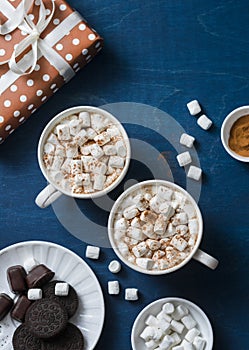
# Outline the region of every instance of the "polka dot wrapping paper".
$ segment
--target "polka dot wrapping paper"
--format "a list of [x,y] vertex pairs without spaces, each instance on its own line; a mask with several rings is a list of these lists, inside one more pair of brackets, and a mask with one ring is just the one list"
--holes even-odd
[[[22,25],[10,32],[3,34],[0,30],[0,143],[2,143],[18,126],[24,122],[66,82],[70,80],[79,70],[92,60],[93,57],[102,49],[103,43],[103,39],[86,22],[86,21],[63,0],[54,0],[54,6],[52,0],[34,0],[27,13],[27,17],[36,25],[39,21],[41,2],[43,2],[45,14],[44,21],[50,18],[49,22],[45,29],[37,35],[38,49],[38,58],[34,65],[34,70],[28,74],[22,74],[14,72],[10,68],[9,62],[18,44],[30,35],[22,29]],[[29,63],[32,49],[31,44],[21,54],[16,57],[17,64],[24,62],[28,62],[25,73],[29,72],[31,63]],[[22,5],[22,0],[0,0],[5,2],[9,2],[11,9],[15,10]],[[9,19],[0,7],[0,24],[6,23]],[[45,56],[39,48],[39,45],[45,45]],[[57,65],[53,61],[55,56]],[[66,71],[70,71],[66,73],[62,74]]]

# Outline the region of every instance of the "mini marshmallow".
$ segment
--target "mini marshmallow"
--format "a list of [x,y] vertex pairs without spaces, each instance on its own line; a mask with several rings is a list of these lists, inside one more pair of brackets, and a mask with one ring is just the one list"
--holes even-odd
[[201,112],[201,108],[198,101],[197,100],[194,100],[190,101],[188,104],[187,102],[187,107],[189,111],[190,114],[192,115],[196,115]]
[[[127,245],[128,244],[126,244],[122,242],[118,244],[118,248],[120,252],[123,256],[125,256],[129,254],[129,249]],[[134,259],[135,261],[135,258]]]
[[190,154],[187,150],[186,152],[181,153],[177,155],[177,158],[176,156],[179,166],[181,167],[185,166],[191,163],[192,161],[192,159]]
[[196,216],[196,211],[193,205],[192,204],[188,204],[186,202],[183,206],[182,210],[183,208],[183,210],[187,215],[189,219],[195,218]]
[[134,288],[126,288],[125,291],[125,300],[130,301],[134,301],[138,300],[138,289]]
[[146,342],[145,343],[146,348],[149,350],[155,350],[157,348],[158,344],[159,343],[155,342],[152,338],[150,341]]
[[131,205],[133,206],[130,206],[125,209],[124,208],[123,215],[124,217],[129,220],[133,218],[139,214],[139,212],[135,205]]
[[107,165],[102,162],[98,161],[95,161],[90,167],[93,173],[97,174],[101,174],[104,175],[106,173],[107,169]]
[[185,133],[183,133],[180,138],[180,144],[181,144],[189,148],[191,148],[192,147],[195,140],[195,138]]
[[159,235],[163,235],[165,233],[167,225],[167,220],[163,214],[160,214],[155,222],[154,228],[154,232]]
[[126,230],[128,227],[128,223],[126,219],[125,218],[122,218],[118,219],[116,222],[115,220],[114,227],[116,229]]
[[151,210],[152,210],[157,213],[159,214],[160,212],[160,205],[165,201],[162,198],[157,195],[156,195],[152,197],[149,202]]
[[155,262],[154,260],[147,258],[137,258],[136,260],[136,264],[140,267],[147,270],[151,270],[152,269]]
[[145,323],[145,324],[152,327],[155,327],[160,328],[158,327],[159,325],[159,321],[155,316],[151,315],[150,315],[146,318]]
[[172,316],[174,319],[174,320],[178,321],[182,319],[185,315],[188,315],[189,311],[184,305],[178,305],[175,309],[175,310],[172,315]]
[[110,156],[108,166],[115,168],[123,168],[124,166],[124,158],[117,156]]
[[188,246],[188,242],[181,237],[174,236],[171,241],[171,245],[175,247],[178,251],[183,252],[186,247]]
[[164,186],[159,186],[158,190],[157,191],[157,195],[165,201],[171,201],[173,193],[173,190],[169,189]]
[[117,281],[108,281],[108,293],[111,295],[118,295],[120,291],[119,282]]
[[78,156],[78,145],[76,143],[72,142],[73,143],[67,143],[66,148],[66,157],[69,158],[73,158]]
[[188,239],[188,244],[190,247],[194,246],[197,238],[197,235],[195,234],[191,234],[189,240]]
[[97,114],[91,114],[91,127],[98,132],[102,132],[108,126],[109,122],[104,116]]
[[146,326],[140,335],[140,337],[146,341],[147,342],[153,339],[155,334],[155,327],[147,326],[147,328]]
[[94,137],[94,141],[100,146],[104,146],[106,144],[110,141],[110,137],[108,133],[106,132],[102,132],[102,133],[97,135]]
[[90,151],[91,149],[90,145],[85,145],[80,147],[80,151],[82,155],[90,155]]
[[90,125],[90,117],[89,113],[84,111],[85,112],[80,112],[79,115],[79,119],[81,122],[82,127],[85,128],[90,127],[91,123]]
[[133,227],[140,228],[141,227],[140,220],[138,217],[136,217],[132,219],[130,225]]
[[159,259],[157,263],[158,263],[158,266],[159,270],[164,270],[168,268],[169,268],[169,262],[167,260],[163,259]]
[[149,223],[145,223],[142,227],[142,230],[143,234],[150,238],[156,238],[156,236],[154,232],[154,228],[153,224]]
[[191,165],[188,171],[187,176],[188,177],[193,179],[197,181],[199,181],[201,177],[202,173],[202,169],[198,167],[194,166]]
[[183,317],[182,317],[181,321],[188,330],[189,330],[195,327],[196,326],[196,322],[191,315],[187,315]]
[[185,350],[185,348],[181,345],[177,345],[179,346],[175,346],[171,349],[174,350]]
[[28,258],[25,260],[23,265],[25,270],[27,271],[25,272],[30,272],[33,268],[39,264],[39,262],[37,262],[33,257],[29,257],[31,258]]
[[82,175],[81,173],[82,182],[84,186],[85,188],[85,186],[89,186],[91,184],[90,175],[91,174],[87,174],[83,173]]
[[48,138],[47,141],[48,142],[52,144],[56,145],[60,144],[58,140],[56,135],[53,133],[51,133]]
[[78,174],[82,174],[82,161],[80,160],[71,160],[71,174],[74,175]]
[[177,234],[184,235],[188,232],[188,226],[186,225],[177,225],[175,229]]
[[169,323],[170,323],[172,319],[169,315],[164,312],[166,311],[161,310],[156,316],[156,317],[159,321],[163,319],[164,320],[168,322]]
[[179,333],[174,332],[170,334],[172,335],[171,336],[174,340],[174,345],[180,344],[181,343],[181,339],[179,335],[177,334]]
[[61,157],[65,157],[66,155],[65,148],[61,145],[57,145],[55,151],[55,156]]
[[167,314],[172,314],[174,312],[175,308],[173,304],[168,302],[169,303],[165,303],[162,308],[163,311]]
[[189,231],[191,235],[197,235],[198,233],[198,220],[196,219],[191,219],[190,221],[189,219],[188,225]]
[[116,147],[113,145],[105,145],[104,144],[103,149],[104,154],[109,156],[112,155],[116,155],[117,153]]
[[59,124],[58,126],[57,124],[56,131],[57,135],[59,140],[66,141],[66,140],[70,140],[71,136],[70,135],[70,130],[68,125],[64,124]]
[[161,243],[159,241],[151,239],[147,239],[146,242],[146,244],[150,250],[154,251],[159,249],[161,245]]
[[125,236],[124,238],[124,242],[128,244],[129,245],[133,245],[131,246],[136,245],[140,242],[138,240]]
[[200,331],[196,328],[193,328],[189,330],[185,336],[185,339],[191,343],[193,343],[194,340],[196,336],[200,335]]
[[174,215],[175,211],[175,210],[172,206],[165,202],[161,204],[160,203],[159,209],[160,213],[164,215],[165,219],[168,220]]
[[82,126],[82,122],[79,120],[72,119],[74,120],[70,120],[69,125],[70,134],[73,136],[74,136],[80,132]]
[[90,151],[91,155],[95,158],[97,159],[103,156],[104,154],[104,153],[101,147],[97,144],[93,144],[92,146],[91,144]]
[[175,234],[176,233],[176,229],[172,223],[169,223],[168,225],[164,236],[167,237],[169,237]]
[[181,213],[176,214],[173,219],[172,222],[172,223],[174,226],[183,225],[188,223],[188,217],[186,213],[185,212],[181,212]]
[[150,210],[146,210],[142,212],[140,216],[140,219],[145,222],[151,223],[152,222],[154,223],[156,221],[157,217],[157,215],[151,211]]
[[84,192],[87,193],[93,193],[94,191],[92,184],[91,182],[89,185],[84,185]]
[[184,348],[184,350],[194,350],[194,348],[192,344],[190,343],[185,339],[184,339],[181,344]]
[[86,132],[83,128],[79,133],[74,136],[73,140],[80,146],[82,146],[88,139],[88,137]]
[[86,129],[86,138],[90,140],[93,140],[96,135],[97,137],[97,134],[95,130],[91,128],[87,128],[89,129]]
[[194,339],[193,344],[196,350],[203,350],[205,347],[206,343],[205,339],[201,338],[203,337],[197,336]]
[[126,155],[126,149],[125,145],[123,141],[119,140],[120,141],[117,141],[115,145],[116,149],[117,155],[121,157],[125,157]]
[[69,292],[69,284],[65,282],[58,282],[57,284],[56,282],[55,289],[55,295],[58,296],[67,296]]
[[55,148],[55,146],[51,143],[47,142],[46,144],[45,142],[44,148],[44,152],[48,154],[54,154]]
[[134,255],[138,258],[142,257],[142,256],[148,252],[148,249],[145,242],[142,242],[132,248],[132,251]]
[[56,156],[54,157],[53,158],[53,162],[51,166],[51,170],[58,171],[60,170],[62,165],[64,161],[64,158],[62,157]]
[[157,260],[163,258],[161,257],[165,256],[165,252],[162,250],[158,250],[154,252],[152,258],[153,260]]
[[197,119],[197,123],[202,129],[207,130],[211,127],[212,123],[212,122],[207,116],[203,114],[204,115],[202,115]]
[[87,246],[86,251],[86,257],[91,259],[95,259],[95,260],[99,258],[100,250],[100,248],[95,246]]
[[104,188],[106,177],[105,175],[99,174],[95,174],[94,179],[94,183],[93,188],[96,190],[103,190]]
[[161,329],[165,335],[167,333],[170,331],[171,326],[170,322],[166,321],[168,320],[162,319],[160,321],[159,319],[158,326]]
[[33,289],[29,289],[28,292],[27,296],[29,300],[38,300],[42,298],[42,289],[36,288],[31,288]]
[[186,196],[179,192],[175,192],[174,195],[175,199],[181,208],[184,204],[185,204],[187,199]]
[[165,335],[162,341],[159,346],[159,349],[162,350],[168,350],[172,349],[172,347],[174,344],[174,338],[170,335]]
[[184,325],[182,323],[175,320],[172,320],[171,323],[171,329],[176,332],[180,334],[182,333],[184,329]]
[[116,137],[120,135],[120,132],[118,128],[114,125],[113,125],[106,129],[107,132],[110,136],[112,138]]
[[67,173],[68,175],[71,171],[71,159],[68,158],[67,157],[61,167],[61,169],[62,171]]
[[127,236],[134,239],[138,241],[142,241],[145,237],[145,236],[142,231],[141,229],[134,227],[129,227],[127,231]]
[[116,273],[120,272],[121,268],[121,264],[118,262],[120,261],[114,260],[110,262],[108,266],[109,271],[112,273]]

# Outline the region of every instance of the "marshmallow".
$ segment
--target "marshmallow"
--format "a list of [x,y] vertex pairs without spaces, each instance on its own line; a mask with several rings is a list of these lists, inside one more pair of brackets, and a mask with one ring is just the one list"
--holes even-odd
[[64,124],[59,124],[58,126],[57,124],[56,131],[57,135],[59,140],[65,141],[70,140],[71,136],[70,135],[70,130],[68,125]]
[[116,125],[110,125],[112,126],[108,127],[106,131],[107,131],[107,132],[110,136],[112,138],[119,136],[120,136],[120,132],[118,128],[119,127],[114,126]]
[[148,249],[145,242],[142,242],[138,244],[132,248],[132,251],[134,255],[138,258],[142,257],[142,256],[148,252]]
[[160,344],[159,349],[162,350],[168,350],[172,349],[172,347],[174,344],[174,338],[170,335],[165,335],[161,343]]
[[189,111],[190,114],[192,115],[196,115],[201,112],[201,108],[198,101],[197,100],[194,100],[190,101],[188,104],[187,102],[187,107]]
[[[127,256],[129,253],[129,249],[127,245],[128,244],[126,244],[122,242],[118,244],[118,248],[120,252],[123,256]],[[134,259],[135,261],[135,258]]]
[[57,145],[55,149],[55,156],[62,157],[62,158],[66,156],[65,149],[62,145]]
[[174,320],[178,321],[182,319],[185,315],[188,315],[189,311],[184,305],[178,305],[175,309],[172,315],[172,316],[174,319]]
[[173,304],[168,302],[169,303],[165,303],[162,308],[162,312],[163,311],[167,314],[172,314],[174,312],[175,308]]
[[64,158],[62,157],[56,156],[54,157],[53,158],[53,162],[51,166],[51,170],[59,171],[60,170],[62,165],[64,161]]
[[75,135],[73,139],[74,139],[75,142],[80,146],[82,146],[88,139],[88,137],[86,132],[83,128],[79,133]]
[[66,158],[64,162],[61,167],[61,170],[66,173],[69,174],[71,171],[71,160],[70,158]]
[[127,231],[127,236],[134,239],[138,241],[142,241],[145,237],[145,236],[142,231],[141,229],[134,227],[129,227]]
[[177,158],[176,156],[179,166],[181,167],[185,166],[191,163],[192,161],[192,159],[190,154],[187,150],[186,152],[181,153],[177,155]]
[[188,330],[189,330],[195,327],[196,326],[196,322],[191,315],[187,315],[183,317],[182,317],[181,321]]
[[67,143],[66,148],[66,157],[69,158],[73,158],[78,156],[78,145],[76,143],[72,142],[73,143]]
[[104,146],[106,144],[110,141],[110,137],[108,133],[106,132],[102,132],[102,133],[97,135],[94,137],[94,141],[100,146]]
[[140,216],[140,219],[145,222],[151,223],[152,222],[154,223],[156,221],[157,217],[157,215],[151,211],[150,210],[146,210],[142,212]]
[[25,260],[23,266],[24,264],[24,270],[25,268],[26,272],[30,272],[33,268],[39,264],[39,262],[37,262],[33,257],[29,257],[31,258],[28,258]]
[[130,224],[132,227],[141,228],[140,219],[137,217],[136,217],[132,219]]
[[147,239],[146,242],[146,244],[150,250],[154,251],[159,249],[161,245],[161,243],[159,241],[151,239]]
[[138,289],[134,288],[126,288],[125,291],[125,300],[130,301],[134,301],[138,300]]
[[187,199],[186,196],[179,192],[175,192],[174,195],[175,199],[181,208],[184,204],[185,204]]
[[118,156],[123,157],[127,156],[126,155],[126,149],[125,145],[123,141],[119,140],[120,141],[117,141],[115,145],[116,151]]
[[202,173],[202,169],[198,167],[194,166],[191,165],[188,171],[187,176],[188,177],[193,179],[197,181],[199,181],[201,177]]
[[196,336],[200,335],[200,331],[196,328],[193,328],[189,330],[185,336],[185,339],[191,343],[193,343],[194,340]]
[[45,142],[44,148],[44,152],[47,154],[54,154],[55,148],[55,146],[51,143],[47,142],[46,144]]
[[78,174],[82,174],[82,161],[80,160],[71,160],[71,174],[74,175]]
[[157,195],[165,201],[171,201],[173,193],[173,190],[166,188],[168,187],[163,186],[159,186],[158,190],[157,191]]
[[93,193],[94,191],[92,184],[91,182],[89,185],[84,185],[84,192],[87,193]]
[[92,170],[92,172],[96,174],[100,174],[104,175],[105,174],[107,170],[107,166],[103,162],[97,161],[93,163],[92,166],[90,166]]
[[212,122],[207,116],[203,114],[204,115],[202,115],[197,119],[197,123],[202,129],[207,130],[211,127],[212,123]]
[[95,260],[99,258],[100,250],[100,248],[95,246],[87,246],[86,251],[86,257],[91,259],[95,259]]
[[181,345],[177,345],[179,346],[175,346],[171,349],[174,350],[185,350],[185,348]]
[[115,168],[123,168],[124,166],[124,158],[117,156],[110,156],[108,166]]
[[119,282],[117,281],[108,281],[108,293],[111,295],[118,295],[120,291]]
[[133,246],[138,244],[140,242],[138,240],[125,236],[124,238],[124,242],[128,244],[130,247],[132,245]]
[[124,208],[123,215],[126,219],[128,219],[128,220],[133,218],[139,214],[139,212],[135,205],[131,205],[133,206],[130,206],[125,209]]
[[174,215],[175,211],[175,209],[170,205],[166,202],[163,202],[165,203],[160,204],[159,208],[160,214],[161,212],[164,216],[166,220],[168,220]]
[[48,142],[52,144],[56,145],[60,144],[58,140],[56,135],[53,133],[51,133],[48,138],[47,141]]
[[175,229],[177,234],[184,235],[188,232],[188,228],[187,225],[177,225]]
[[82,184],[83,182],[84,187],[87,186],[89,186],[91,184],[90,175],[91,174],[87,174],[83,173],[82,175],[81,173]]
[[197,336],[194,339],[193,344],[196,350],[203,350],[205,347],[206,343],[205,339],[201,338],[203,337]]
[[158,327],[159,325],[159,321],[155,316],[151,315],[150,315],[146,318],[145,323],[145,324],[152,327],[155,327],[160,328]]
[[152,269],[155,262],[154,261],[154,260],[147,258],[137,258],[136,260],[136,264],[143,269],[150,270]]
[[47,168],[47,169],[51,169],[51,168],[53,161],[54,157],[50,154],[45,154],[47,155],[44,155],[43,159],[44,163]]
[[163,259],[159,259],[158,262],[158,267],[160,270],[164,270],[168,268],[169,268],[169,262],[167,260]]
[[151,340],[153,340],[155,333],[155,328],[150,326],[147,326],[140,335],[140,337],[146,341],[147,342]]
[[167,315],[165,311],[161,310],[156,316],[156,317],[160,322],[160,320],[164,320],[168,322],[169,323],[170,323],[172,319],[168,314]]
[[195,350],[192,344],[190,343],[185,339],[184,339],[181,344],[183,346],[184,350]]
[[81,122],[82,127],[85,128],[90,127],[91,123],[90,125],[90,116],[88,112],[82,111],[84,112],[80,112],[79,115],[79,119]]
[[155,222],[154,228],[154,232],[159,235],[163,235],[165,233],[167,225],[167,220],[163,214],[160,214]]
[[181,212],[181,213],[176,214],[173,219],[172,222],[172,223],[174,226],[183,225],[188,223],[188,217],[186,213],[185,212]]
[[184,325],[182,323],[175,320],[172,320],[171,323],[171,329],[176,332],[180,334],[182,333],[184,329]]
[[188,242],[181,237],[174,236],[171,241],[171,245],[175,247],[177,250],[181,252],[185,250],[184,249],[188,246]]
[[169,322],[165,319],[161,318],[163,319],[159,320],[158,325],[158,327],[162,330],[164,334],[168,333],[170,330],[171,326],[170,322]]
[[157,195],[155,195],[155,196],[151,198],[149,202],[151,210],[152,210],[159,214],[160,212],[160,208],[159,210],[160,205],[165,201],[162,198]]
[[106,181],[106,176],[101,174],[95,174],[94,179],[94,183],[93,188],[96,190],[102,190],[104,189],[105,179]]
[[126,219],[125,218],[122,218],[118,219],[116,222],[115,220],[114,227],[116,229],[126,230],[128,227],[128,223]]
[[191,235],[197,235],[198,233],[198,220],[196,219],[191,219],[190,221],[189,219],[188,225],[189,231]]
[[197,235],[195,234],[191,234],[189,240],[188,239],[188,244],[190,247],[194,246],[197,238]]
[[85,145],[80,147],[80,151],[82,155],[90,155],[91,146],[89,145]]
[[155,350],[157,348],[158,344],[159,343],[155,342],[153,339],[147,342],[145,342],[145,345],[148,350]]
[[182,208],[185,213],[187,214],[189,220],[190,219],[195,218],[196,216],[196,211],[193,205],[191,204],[185,203]]
[[86,131],[86,138],[89,140],[93,140],[96,135],[97,137],[97,134],[95,130],[91,128],[87,128]]
[[156,236],[154,232],[154,228],[153,224],[152,224],[148,222],[149,223],[145,223],[142,227],[142,230],[143,234],[150,238],[156,238]]
[[121,264],[116,260],[114,260],[110,262],[108,266],[109,271],[112,273],[116,273],[120,272],[121,268]]
[[162,250],[158,250],[154,252],[152,258],[153,260],[157,260],[163,258],[161,257],[165,256],[165,252]]
[[103,149],[104,154],[109,156],[112,155],[116,155],[117,153],[116,147],[113,145],[105,145],[104,144]]
[[109,123],[108,118],[107,120],[104,116],[97,114],[91,114],[91,127],[97,132],[103,132],[101,131],[105,130]]
[[74,136],[80,132],[82,125],[81,121],[79,120],[72,119],[74,120],[70,120],[69,125],[70,134],[73,136]]
[[104,154],[104,153],[101,147],[97,144],[93,144],[92,146],[91,144],[90,151],[91,155],[95,158],[97,159],[103,156]]
[[178,333],[174,332],[170,334],[172,335],[171,336],[174,340],[174,345],[180,344],[181,340],[180,335],[179,337]]
[[195,138],[185,133],[183,133],[180,138],[180,144],[181,144],[189,148],[191,148],[192,147],[195,140]]
[[176,229],[172,223],[169,223],[168,225],[164,236],[167,237],[169,237],[175,234],[176,233]]
[[55,295],[58,296],[67,296],[69,292],[69,284],[65,282],[58,282],[57,284],[56,282],[55,289]]
[[38,300],[42,298],[42,289],[36,288],[31,288],[33,289],[29,289],[28,292],[27,296],[29,300]]

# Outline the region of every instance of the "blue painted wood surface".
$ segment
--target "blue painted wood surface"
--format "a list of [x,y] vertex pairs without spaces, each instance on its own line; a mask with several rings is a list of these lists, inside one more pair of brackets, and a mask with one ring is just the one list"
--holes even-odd
[[[220,265],[215,272],[193,261],[176,273],[160,277],[146,276],[132,271],[124,266],[118,277],[122,287],[137,287],[141,294],[137,303],[126,303],[122,295],[113,298],[107,294],[107,281],[114,278],[107,269],[108,262],[116,256],[111,249],[102,249],[100,261],[88,261],[98,278],[103,289],[106,306],[106,319],[102,335],[96,349],[125,350],[130,349],[130,335],[132,324],[138,313],[144,306],[157,298],[175,296],[186,298],[198,304],[208,315],[213,326],[215,338],[214,350],[249,350],[249,336],[249,280],[248,275],[249,253],[249,165],[237,162],[224,151],[219,138],[221,124],[226,115],[236,107],[248,104],[249,72],[249,7],[247,1],[205,0],[157,0],[153,1],[129,0],[123,1],[109,0],[103,1],[69,0],[70,4],[80,12],[105,39],[105,50],[41,108],[0,147],[0,173],[1,211],[0,248],[16,242],[35,239],[52,241],[67,247],[84,258],[85,243],[71,235],[60,223],[51,208],[40,210],[34,203],[34,198],[45,183],[36,159],[36,148],[41,131],[51,117],[65,108],[76,105],[96,105],[124,101],[144,103],[157,107],[173,116],[187,132],[195,135],[198,141],[197,149],[201,165],[205,174],[199,204],[204,217],[205,226],[202,247],[220,260]],[[186,102],[196,97],[215,124],[209,132],[202,131],[193,121],[186,110]],[[147,128],[140,130],[133,125],[127,125],[128,133],[146,140],[163,151],[161,141]],[[180,178],[183,170],[174,165],[172,171]],[[133,173],[140,179],[139,167],[134,164]],[[155,122],[152,117],[151,126]]]

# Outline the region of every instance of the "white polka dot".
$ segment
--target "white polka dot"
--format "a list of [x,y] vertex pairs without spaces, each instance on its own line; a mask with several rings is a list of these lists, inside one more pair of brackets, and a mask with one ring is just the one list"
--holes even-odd
[[61,21],[57,18],[56,17],[53,21],[54,25],[58,25],[60,22]]
[[83,49],[82,52],[83,55],[87,55],[88,53],[88,49]]
[[12,92],[16,92],[18,88],[17,87],[14,83],[10,88],[10,89]]
[[21,95],[20,98],[21,103],[22,102],[26,102],[27,100],[27,96],[25,95]]
[[40,5],[40,0],[35,0],[35,5],[38,6]]
[[0,143],[4,142],[3,141],[3,138],[1,136],[0,138]]
[[0,56],[4,56],[6,52],[4,49],[0,49]]
[[96,38],[95,34],[89,34],[88,37],[88,39],[92,41]]
[[16,110],[13,115],[15,116],[13,117],[18,117],[20,115],[20,111]]
[[100,42],[98,42],[95,46],[95,48],[98,48],[100,46]]
[[36,94],[37,96],[41,96],[43,93],[43,91],[41,90],[37,90]]
[[35,17],[34,16],[33,14],[30,14],[28,15],[29,19],[33,21]]
[[59,5],[61,6],[59,7],[61,11],[65,11],[67,7],[66,6],[65,4],[61,4],[63,5]]
[[9,133],[10,134],[12,134],[15,130],[16,129],[12,129]]
[[67,61],[71,61],[73,57],[71,54],[67,54],[65,57]]
[[79,46],[80,40],[77,38],[76,38],[72,40],[73,45],[77,46],[78,44]]
[[60,89],[57,88],[52,92],[55,93]]
[[47,82],[48,81],[50,80],[50,75],[46,74],[44,74],[43,77],[43,81]]
[[86,29],[86,25],[82,23],[79,25],[79,30],[84,31]]
[[46,15],[50,15],[51,11],[50,9],[46,9]]
[[5,132],[6,131],[10,130],[12,126],[11,125],[7,125],[5,128]]
[[82,68],[79,67],[74,71],[77,72]]
[[50,88],[51,89],[57,88],[56,87],[57,85],[55,83],[51,85]]
[[19,120],[20,123],[24,121],[25,119],[25,117],[21,117]]
[[73,66],[74,70],[75,69],[79,66],[79,63],[75,63]]
[[33,109],[35,110],[32,110],[31,114],[32,114],[38,109]]
[[28,79],[30,80],[27,80],[27,86],[31,87],[32,86],[34,85],[34,81],[32,79]]
[[9,100],[5,100],[4,103],[5,108],[6,107],[10,107],[11,105],[11,101]]
[[34,106],[34,104],[32,104],[28,106],[28,110],[31,110]]
[[63,50],[63,45],[59,43],[59,44],[56,45],[56,49],[59,51]]
[[37,63],[34,69],[35,71],[39,71],[40,69],[40,65],[38,64]]
[[0,116],[0,123],[3,123],[4,121],[4,117],[2,116]]
[[24,31],[21,31],[21,35],[26,36],[28,34]]
[[43,103],[47,98],[47,96],[44,96],[41,100]]
[[8,35],[5,35],[5,40],[7,41],[11,41],[12,37],[10,34],[6,34]]

